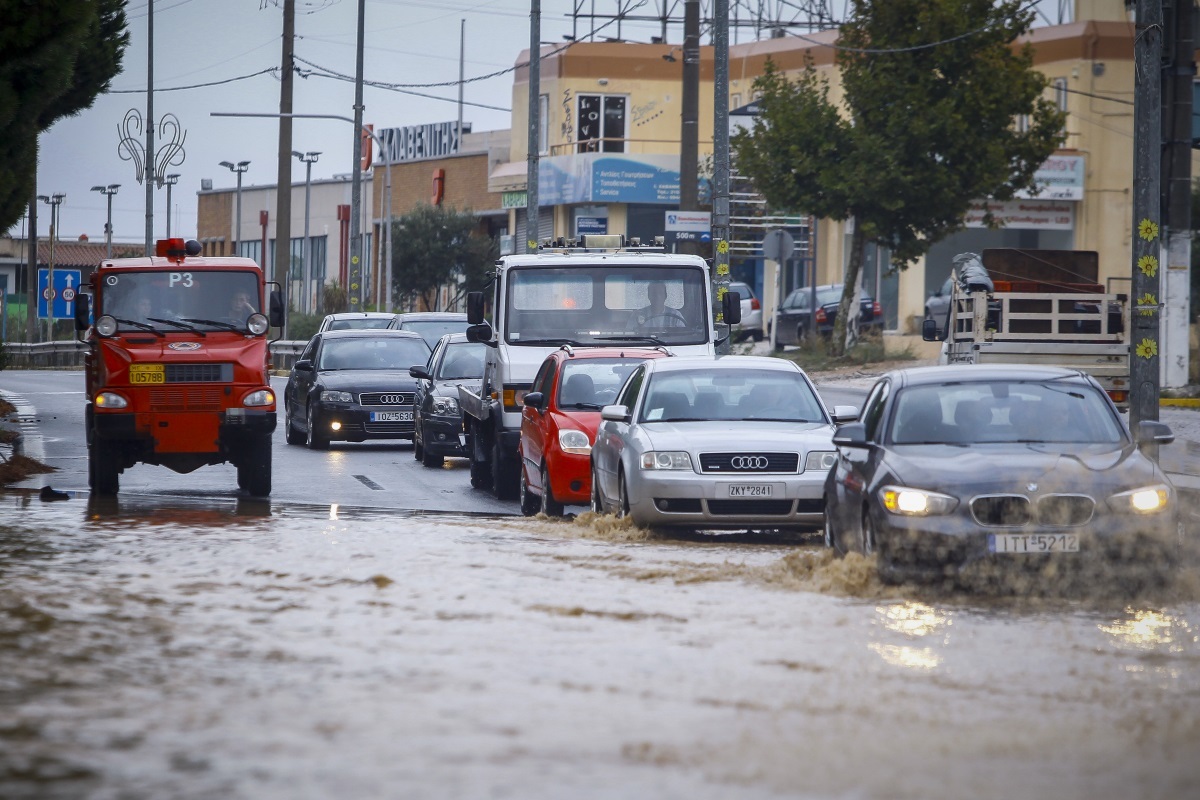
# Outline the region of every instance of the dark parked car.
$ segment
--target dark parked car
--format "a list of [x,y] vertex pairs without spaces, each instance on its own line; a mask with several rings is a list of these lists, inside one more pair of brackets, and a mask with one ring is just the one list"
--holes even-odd
[[426,365],[412,367],[409,372],[418,381],[414,403],[414,457],[428,467],[441,467],[446,456],[465,457],[469,455],[465,447],[462,413],[459,404],[459,386],[465,386],[478,393],[482,379],[485,344],[467,342],[465,333],[445,334],[438,341]]
[[1045,566],[1046,559],[1060,559],[1063,574],[1087,555],[1124,562],[1136,552],[1148,552],[1155,562],[1174,553],[1180,538],[1176,492],[1156,463],[1139,450],[1139,444],[1172,442],[1171,429],[1159,422],[1142,421],[1132,437],[1114,405],[1093,378],[1078,371],[1047,367],[959,365],[898,370],[882,376],[869,393],[860,422],[840,426],[833,438],[839,456],[825,483],[825,542],[839,551],[876,552],[880,576],[886,580],[954,577],[978,561],[994,566]]
[[453,333],[464,333],[468,325],[466,313],[440,312],[411,312],[395,314],[390,326],[395,329],[415,331],[423,336],[432,349],[443,335]]
[[285,428],[287,444],[305,444],[314,449],[326,449],[331,440],[364,441],[368,439],[411,439],[413,435],[413,398],[417,381],[409,375],[410,366],[427,363],[430,352],[429,347],[419,335],[411,332],[384,330],[322,331],[314,335],[292,368],[285,390]]
[[[788,344],[798,344],[807,334],[812,318],[811,311],[812,287],[803,287],[790,292],[775,313],[771,324],[777,327],[775,346],[777,350]],[[843,290],[842,284],[816,286],[816,322],[818,334],[828,337],[832,334]],[[861,298],[859,322],[861,331],[881,331],[884,321],[882,307],[873,297],[864,294]]]

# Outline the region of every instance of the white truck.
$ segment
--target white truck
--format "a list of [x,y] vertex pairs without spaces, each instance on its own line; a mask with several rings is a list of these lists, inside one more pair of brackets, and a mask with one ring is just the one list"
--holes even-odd
[[[520,435],[522,403],[546,355],[566,345],[574,347],[660,346],[677,355],[714,355],[716,344],[728,337],[728,328],[741,320],[738,294],[727,291],[720,302],[724,320],[720,334],[713,320],[713,287],[708,263],[698,256],[666,253],[659,247],[625,246],[621,236],[585,237],[580,245],[543,246],[537,254],[503,256],[498,263],[488,292],[472,292],[467,295],[468,339],[488,345],[480,393],[459,387],[472,487],[489,488],[498,499],[511,499],[517,495],[519,475],[517,451]],[[665,287],[665,305],[652,310],[651,297],[661,297]],[[492,322],[485,321],[485,311],[490,305]]]
[[983,250],[982,262],[993,286],[990,292],[977,281],[966,287],[955,275],[946,319],[925,319],[922,330],[924,341],[943,341],[939,364],[1020,364],[1063,367],[1084,371],[1094,377],[1122,411],[1128,408],[1130,372],[1128,295],[1111,292],[1098,283],[1098,254],[1092,251],[1002,249]]

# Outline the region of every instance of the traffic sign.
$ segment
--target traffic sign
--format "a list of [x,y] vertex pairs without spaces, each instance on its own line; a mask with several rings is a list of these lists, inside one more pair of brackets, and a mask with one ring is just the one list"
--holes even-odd
[[78,293],[81,280],[81,271],[77,269],[54,269],[54,287],[49,286],[49,270],[43,268],[38,271],[39,296],[37,313],[38,319],[45,319],[49,316],[48,311],[52,311],[53,319],[69,319],[74,317],[74,302]]
[[787,231],[782,229],[772,229],[765,234],[762,241],[762,250],[765,258],[781,264],[791,257],[795,249],[794,237]]

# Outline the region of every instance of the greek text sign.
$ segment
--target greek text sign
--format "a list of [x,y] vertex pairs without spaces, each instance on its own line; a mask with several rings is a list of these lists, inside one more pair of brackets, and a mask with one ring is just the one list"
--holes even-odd
[[[461,146],[461,139],[457,121],[446,122],[387,129],[378,132],[379,137],[388,156],[385,160],[382,155],[376,163],[394,163],[440,157],[459,153]],[[469,124],[463,123],[462,133],[468,133],[472,130]]]

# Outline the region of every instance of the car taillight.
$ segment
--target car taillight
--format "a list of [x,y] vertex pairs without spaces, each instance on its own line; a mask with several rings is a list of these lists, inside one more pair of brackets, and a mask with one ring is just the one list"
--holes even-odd
[[819,308],[816,312],[815,318],[818,324],[825,323],[827,320],[827,316],[825,311],[823,308]]
[[877,301],[873,301],[873,315],[877,318],[882,316],[882,309],[881,304]]
[[751,310],[760,310],[761,306],[759,300],[756,298],[751,298]]

